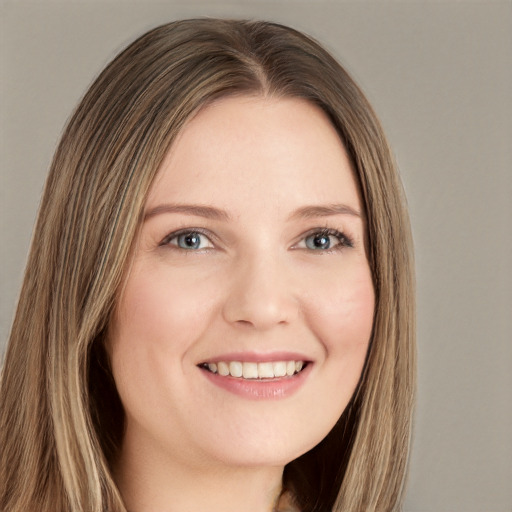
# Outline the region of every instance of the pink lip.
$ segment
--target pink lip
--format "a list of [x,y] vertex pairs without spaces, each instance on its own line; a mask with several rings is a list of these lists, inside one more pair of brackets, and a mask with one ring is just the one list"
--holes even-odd
[[[227,391],[247,399],[256,400],[270,400],[286,398],[290,396],[294,393],[303,385],[311,371],[313,365],[311,362],[300,372],[292,376],[280,377],[272,379],[251,380],[229,376],[221,376],[217,373],[213,373],[201,367],[201,370],[204,375],[210,382]],[[288,357],[279,359],[275,359],[273,354],[271,359],[266,360],[305,360],[300,358]],[[224,354],[225,359],[218,358],[219,361],[240,361],[242,359],[228,358]],[[241,361],[250,361],[252,360],[246,358]],[[261,358],[257,361],[263,361]]]
[[212,357],[201,362],[216,363],[220,361],[228,362],[232,361],[247,362],[267,362],[288,361],[292,360],[297,361],[310,361],[310,359],[303,354],[293,352],[282,351],[267,353],[247,352],[237,352],[227,353]]

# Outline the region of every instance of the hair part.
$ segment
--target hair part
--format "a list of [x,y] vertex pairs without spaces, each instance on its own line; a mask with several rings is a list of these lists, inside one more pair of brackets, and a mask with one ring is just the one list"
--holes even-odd
[[27,268],[5,360],[0,391],[0,510],[120,512],[126,511],[110,471],[119,448],[123,432],[124,416],[103,343],[126,271],[148,191],[165,156],[184,124],[205,105],[224,96],[249,94],[267,97],[299,97],[316,104],[328,115],[350,155],[364,203],[368,235],[368,256],[376,294],[374,326],[368,355],[357,391],[336,426],[320,444],[285,468],[284,485],[292,489],[303,512],[395,510],[400,505],[407,464],[415,380],[414,317],[414,289],[412,245],[405,202],[393,159],[378,120],[361,91],[340,65],[313,40],[294,30],[274,23],[208,19],[171,22],[141,36],[110,63],[94,82],[70,119],[52,163],[39,212]]

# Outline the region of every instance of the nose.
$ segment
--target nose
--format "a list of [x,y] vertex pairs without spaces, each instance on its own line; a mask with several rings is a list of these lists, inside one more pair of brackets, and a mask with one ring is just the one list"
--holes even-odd
[[280,257],[271,257],[267,254],[266,256],[259,256],[255,255],[239,263],[232,275],[231,285],[223,307],[223,316],[228,323],[242,327],[249,327],[260,330],[267,330],[279,325],[286,325],[293,321],[299,314],[299,303],[292,282],[290,274],[286,272],[285,264]]

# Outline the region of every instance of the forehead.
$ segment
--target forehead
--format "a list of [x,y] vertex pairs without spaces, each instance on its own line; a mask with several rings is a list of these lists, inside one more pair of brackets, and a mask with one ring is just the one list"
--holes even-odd
[[249,96],[235,96],[221,99],[200,110],[184,127],[170,149],[157,175],[148,199],[149,207],[163,201],[214,202],[223,207],[243,207],[256,200],[269,204],[276,201],[283,205],[304,202],[308,197],[310,202],[349,202],[355,208],[360,208],[359,196],[351,164],[343,144],[327,116],[320,108],[305,100],[296,98],[265,98]]

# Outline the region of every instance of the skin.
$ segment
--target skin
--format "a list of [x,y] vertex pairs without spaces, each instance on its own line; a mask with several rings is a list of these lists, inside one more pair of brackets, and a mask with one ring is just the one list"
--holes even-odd
[[[365,247],[365,224],[361,201],[347,153],[323,111],[301,99],[281,99],[243,96],[224,98],[203,109],[185,126],[168,154],[149,193],[145,216],[133,255],[133,260],[111,327],[109,347],[114,377],[126,414],[126,432],[115,476],[130,512],[217,511],[271,511],[280,490],[283,466],[313,447],[326,436],[344,410],[360,377],[371,333],[374,308],[374,292]],[[300,352],[310,361],[309,373],[295,393],[280,399],[250,400],[215,386],[198,365],[222,354],[240,352],[263,355],[276,351]],[[183,249],[172,233],[184,229],[203,229],[199,249]],[[206,218],[197,212],[169,211],[168,204],[209,206],[223,211],[226,217]],[[312,210],[307,217],[296,213],[303,207],[343,204],[346,210],[328,216]],[[315,233],[325,228],[340,231],[348,240],[328,234],[328,244],[319,249],[310,248]]]

